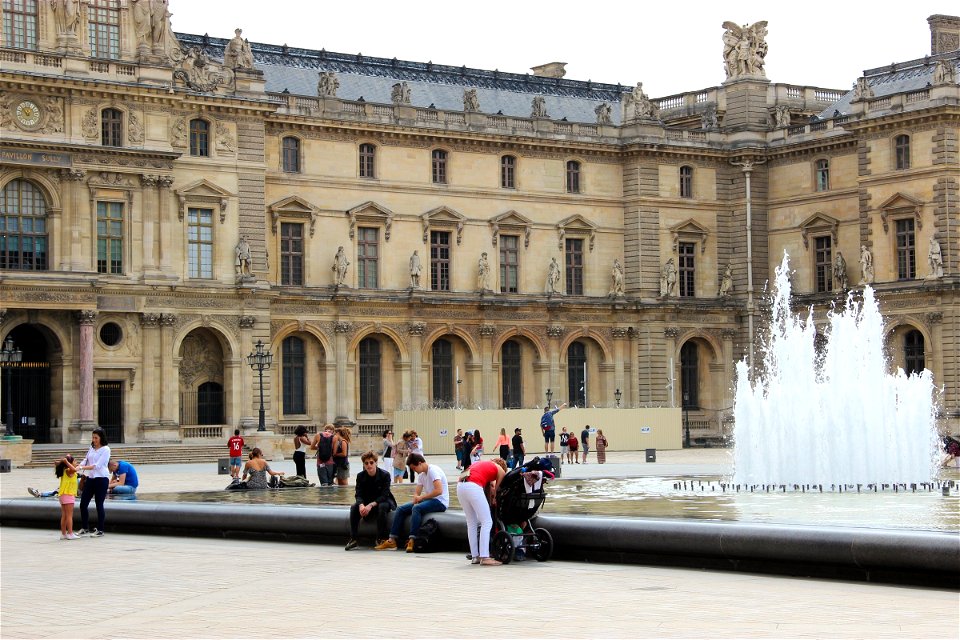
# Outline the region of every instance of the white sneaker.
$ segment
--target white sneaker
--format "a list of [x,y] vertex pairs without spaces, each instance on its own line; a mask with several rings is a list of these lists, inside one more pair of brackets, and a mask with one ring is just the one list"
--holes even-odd
[[40,498],[41,496],[40,492],[37,489],[30,487],[27,488],[29,494],[36,498]]
[[65,540],[70,539],[67,535],[61,534],[60,539],[61,540]]
[[75,534],[68,534],[65,538],[65,539],[70,540],[74,540],[79,539],[79,536]]

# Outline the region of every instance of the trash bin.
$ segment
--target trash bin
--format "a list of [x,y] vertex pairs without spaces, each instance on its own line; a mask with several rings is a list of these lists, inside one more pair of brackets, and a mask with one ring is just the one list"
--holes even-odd
[[218,458],[218,475],[230,475],[230,457],[224,458]]
[[0,473],[10,473],[12,468],[11,459],[0,459]]
[[647,463],[656,462],[656,449],[645,449],[645,459]]
[[562,465],[560,456],[554,455],[548,455],[544,457],[546,457],[551,463],[553,467],[553,472],[556,478],[561,478],[561,467]]

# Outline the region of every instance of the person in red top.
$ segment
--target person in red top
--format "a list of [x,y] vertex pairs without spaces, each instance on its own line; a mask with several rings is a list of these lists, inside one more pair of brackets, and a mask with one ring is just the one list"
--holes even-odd
[[490,557],[490,535],[493,525],[490,504],[496,494],[496,487],[505,475],[507,466],[503,459],[498,458],[491,461],[487,460],[474,463],[470,466],[469,475],[461,479],[457,486],[457,496],[466,517],[472,564],[495,566],[502,563]]
[[231,475],[235,479],[239,480],[240,469],[242,464],[242,452],[244,444],[244,440],[240,435],[239,429],[235,429],[234,434],[228,441]]

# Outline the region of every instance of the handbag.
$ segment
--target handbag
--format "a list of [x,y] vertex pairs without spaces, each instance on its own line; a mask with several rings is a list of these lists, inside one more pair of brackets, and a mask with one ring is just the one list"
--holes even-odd
[[403,479],[405,480],[408,479],[408,473],[409,473],[407,469],[404,469],[404,472],[402,478]]

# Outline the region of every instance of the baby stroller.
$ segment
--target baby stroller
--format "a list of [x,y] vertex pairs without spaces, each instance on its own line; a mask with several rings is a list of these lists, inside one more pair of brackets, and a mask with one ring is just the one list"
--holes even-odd
[[546,561],[552,556],[553,542],[551,534],[544,528],[533,528],[531,522],[545,501],[546,494],[542,487],[548,480],[553,478],[552,465],[549,460],[536,457],[524,465],[509,471],[497,487],[496,504],[492,509],[493,527],[491,538],[491,556],[506,565],[516,557],[518,551],[523,555],[531,555],[538,561]]

